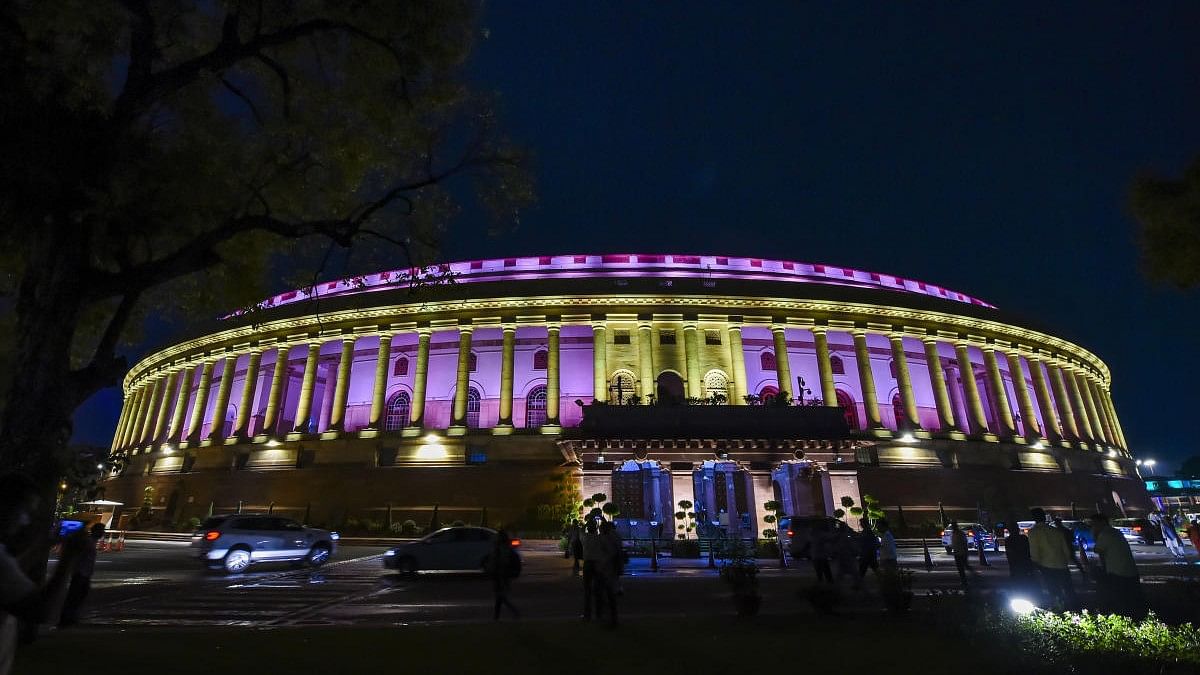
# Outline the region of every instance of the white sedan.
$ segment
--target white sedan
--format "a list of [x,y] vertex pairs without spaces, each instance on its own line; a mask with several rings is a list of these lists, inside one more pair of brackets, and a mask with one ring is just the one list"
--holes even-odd
[[[385,552],[383,560],[385,568],[405,573],[414,573],[419,571],[468,570],[486,571],[497,533],[489,528],[466,526],[442,528],[418,540],[400,545]],[[519,546],[519,540],[512,540],[512,547]]]

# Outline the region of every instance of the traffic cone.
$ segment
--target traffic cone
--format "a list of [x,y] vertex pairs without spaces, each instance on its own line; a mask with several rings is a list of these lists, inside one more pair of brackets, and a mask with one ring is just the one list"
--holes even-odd
[[124,550],[125,544],[125,533],[121,532],[115,544],[115,551],[120,552]]

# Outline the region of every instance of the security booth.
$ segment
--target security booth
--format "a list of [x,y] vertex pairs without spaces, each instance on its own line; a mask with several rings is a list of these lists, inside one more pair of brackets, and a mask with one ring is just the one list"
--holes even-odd
[[669,540],[673,538],[674,524],[674,506],[671,474],[656,461],[648,460],[629,459],[615,464],[612,472],[610,500],[620,510],[613,520],[619,534],[625,539],[648,539]]

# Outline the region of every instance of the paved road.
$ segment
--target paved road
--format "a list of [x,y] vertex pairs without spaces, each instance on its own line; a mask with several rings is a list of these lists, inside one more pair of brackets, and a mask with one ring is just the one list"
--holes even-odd
[[[332,563],[317,571],[280,565],[255,568],[247,574],[226,576],[201,570],[184,544],[167,542],[130,542],[123,553],[100,553],[87,622],[113,626],[158,625],[183,626],[271,626],[434,623],[487,620],[491,609],[491,583],[479,574],[424,574],[410,578],[388,573],[382,568],[380,548],[344,547]],[[726,589],[704,560],[664,561],[657,572],[651,570],[646,559],[634,559],[623,582],[625,593],[619,606],[626,616],[678,616],[730,606]],[[572,620],[580,615],[582,598],[579,580],[571,576],[570,565],[549,542],[526,542],[522,577],[515,584],[512,598],[526,617]],[[812,568],[804,561],[782,570],[772,561],[763,561],[760,577],[764,613],[802,610],[794,592],[812,582]],[[936,567],[926,572],[922,552],[902,551],[901,565],[916,570],[916,589],[958,587],[952,559],[940,551],[930,551]],[[1200,566],[1175,564],[1161,547],[1137,547],[1136,556],[1148,584],[1200,572]],[[1000,585],[1009,574],[1002,553],[991,556],[992,568],[977,568],[973,583],[979,586]],[[849,594],[848,604],[878,605],[869,594]]]

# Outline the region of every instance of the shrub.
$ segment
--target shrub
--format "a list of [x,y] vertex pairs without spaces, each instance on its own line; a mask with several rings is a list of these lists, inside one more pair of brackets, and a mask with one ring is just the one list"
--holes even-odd
[[364,525],[367,532],[374,533],[380,532],[384,529],[384,524],[382,521],[373,519],[365,521]]
[[465,526],[465,522],[461,520],[454,520],[451,524],[451,526],[456,527],[460,527]]
[[684,540],[676,540],[672,542],[670,550],[673,558],[699,558],[701,554],[700,544],[699,540],[693,539],[688,539]]
[[774,540],[758,540],[755,552],[755,557],[770,559],[779,557],[779,548],[778,543]]
[[402,535],[413,536],[419,533],[419,527],[414,520],[409,519],[404,521],[401,525],[401,529],[400,531]]
[[393,522],[390,526],[389,530],[392,534],[399,535],[403,533],[404,524],[397,522]]

